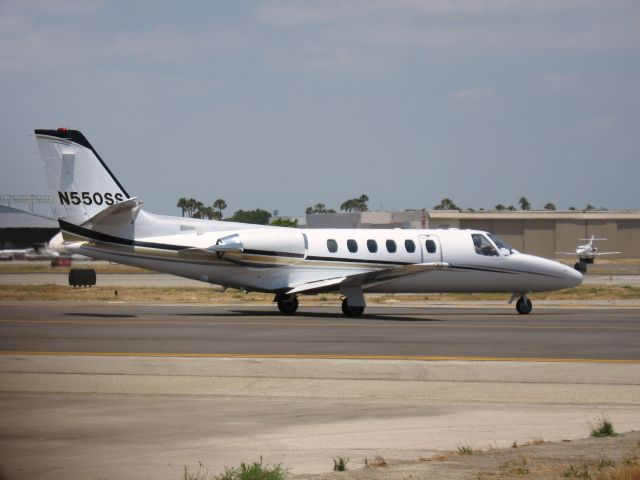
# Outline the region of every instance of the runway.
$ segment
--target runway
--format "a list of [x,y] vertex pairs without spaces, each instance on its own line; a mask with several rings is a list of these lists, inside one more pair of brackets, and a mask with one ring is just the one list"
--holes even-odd
[[560,360],[640,363],[640,308],[536,307],[534,313],[524,316],[515,313],[512,306],[467,308],[401,307],[369,307],[365,316],[356,319],[342,317],[338,307],[302,306],[296,316],[282,316],[273,305],[254,306],[154,305],[116,303],[96,304],[76,304],[53,302],[40,304],[4,304],[0,314],[0,351],[22,353],[182,356],[300,358],[438,359],[494,360],[499,359],[547,361]]
[[217,474],[227,466],[264,459],[265,463],[283,463],[294,474],[329,473],[337,456],[351,457],[350,469],[364,467],[364,457],[409,460],[457,449],[461,444],[483,449],[542,440],[557,440],[588,437],[589,423],[606,414],[620,432],[640,429],[640,308],[536,307],[535,313],[525,317],[515,314],[511,306],[425,307],[371,307],[362,319],[345,319],[337,307],[302,306],[299,315],[283,318],[272,305],[231,306],[49,303],[3,304],[0,313],[0,478],[84,478],[88,471],[97,478],[181,478],[185,466],[195,473],[200,462]]

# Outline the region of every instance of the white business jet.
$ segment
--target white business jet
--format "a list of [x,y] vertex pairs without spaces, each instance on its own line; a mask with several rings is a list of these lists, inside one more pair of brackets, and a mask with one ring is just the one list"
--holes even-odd
[[90,257],[131,265],[248,291],[271,292],[282,314],[294,314],[298,308],[298,295],[337,291],[343,295],[342,310],[346,316],[361,316],[366,306],[364,293],[503,292],[511,295],[510,303],[517,298],[516,310],[525,315],[533,309],[527,294],[531,292],[558,290],[579,285],[583,276],[573,269],[554,261],[519,253],[495,235],[477,230],[327,229],[298,229],[156,215],[141,209],[142,201],[129,195],[80,131],[61,128],[56,130],[34,130],[67,250]]
[[575,252],[556,252],[560,255],[577,255],[579,261],[575,264],[574,268],[582,273],[586,273],[587,268],[587,264],[593,264],[597,256],[620,254],[622,252],[600,252],[594,244],[594,241],[604,241],[608,239],[604,238],[595,238],[595,234],[588,238],[583,238],[578,240],[585,241],[588,243],[577,246]]

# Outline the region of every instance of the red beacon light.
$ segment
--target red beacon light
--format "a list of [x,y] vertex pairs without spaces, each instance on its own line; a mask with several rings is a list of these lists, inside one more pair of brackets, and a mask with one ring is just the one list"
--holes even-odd
[[64,127],[59,127],[61,128],[57,128],[57,131],[61,133],[67,133],[68,131],[68,129]]

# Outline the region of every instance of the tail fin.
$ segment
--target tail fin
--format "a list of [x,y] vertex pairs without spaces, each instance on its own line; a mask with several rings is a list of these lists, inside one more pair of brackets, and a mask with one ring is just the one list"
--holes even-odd
[[87,224],[91,219],[105,216],[96,217],[99,213],[112,206],[129,200],[130,196],[119,182],[81,132],[64,128],[53,130],[35,130],[38,146],[58,219],[77,226]]

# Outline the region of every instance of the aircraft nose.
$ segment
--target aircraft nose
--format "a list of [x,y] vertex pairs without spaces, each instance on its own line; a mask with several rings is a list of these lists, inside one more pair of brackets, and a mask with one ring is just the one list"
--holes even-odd
[[562,276],[567,285],[563,288],[570,288],[578,286],[583,283],[583,275],[578,271],[572,268],[567,266],[563,266]]

